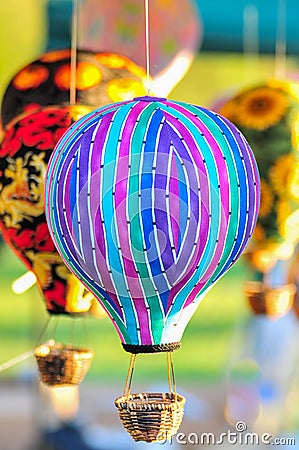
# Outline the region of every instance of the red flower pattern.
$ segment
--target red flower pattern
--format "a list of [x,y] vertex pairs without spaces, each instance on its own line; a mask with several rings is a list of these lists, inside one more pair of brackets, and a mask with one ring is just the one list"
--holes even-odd
[[68,109],[49,108],[49,109],[41,111],[36,111],[25,117],[18,122],[17,126],[8,127],[1,145],[0,152],[0,157],[4,157],[8,155],[12,157],[21,149],[22,145],[25,145],[29,147],[34,147],[39,150],[53,150],[60,136],[65,132],[72,122]]

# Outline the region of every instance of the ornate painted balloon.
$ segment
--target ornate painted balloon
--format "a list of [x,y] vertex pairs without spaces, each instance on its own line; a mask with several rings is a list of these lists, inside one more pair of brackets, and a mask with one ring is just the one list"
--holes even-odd
[[67,268],[56,249],[51,238],[45,217],[44,190],[44,182],[47,164],[53,149],[59,139],[74,121],[91,111],[90,107],[78,105],[74,106],[63,106],[41,107],[38,111],[25,113],[8,124],[5,135],[0,147],[0,226],[4,240],[24,263],[29,270],[33,271],[37,278],[38,285],[43,295],[47,310],[51,314],[63,314],[85,312],[89,310],[92,296]]
[[261,177],[261,205],[255,231],[247,252],[248,260],[253,268],[262,273],[270,271],[278,260],[290,258],[299,239],[299,192],[298,188],[299,172],[298,147],[298,108],[299,88],[297,84],[277,81],[273,80],[240,91],[230,98],[218,109],[219,113],[226,117],[238,127],[247,139],[253,151],[258,164]]
[[[47,53],[21,70],[11,81],[5,92],[2,104],[1,114],[4,127],[4,136],[0,151],[0,221],[3,237],[17,255],[36,276],[39,287],[43,295],[49,314],[75,314],[89,311],[98,315],[98,308],[94,308],[94,299],[92,295],[66,267],[54,246],[45,220],[44,203],[44,178],[47,165],[52,150],[60,137],[74,121],[94,108],[117,101],[130,99],[137,95],[145,95],[145,71],[128,58],[114,53],[100,52],[77,51],[75,57],[69,49]],[[83,375],[83,362],[90,364],[92,352],[83,353],[76,348],[51,346],[43,344],[35,353],[43,381],[47,384],[76,384],[83,378],[78,376],[78,371]],[[69,364],[70,368],[66,372],[73,375],[68,380],[56,369]],[[48,363],[51,359],[53,363],[50,380]],[[56,362],[60,351],[61,364]],[[68,354],[69,361],[65,362]],[[43,367],[46,373],[44,378]]]
[[[131,98],[145,93],[144,81],[145,71],[127,58],[114,53],[84,51],[78,50],[76,56],[75,86],[77,105],[70,107],[71,64],[71,51],[67,49],[46,53],[17,73],[6,89],[1,108],[2,121],[5,126],[4,138],[0,151],[0,211],[0,223],[5,240],[16,252],[27,266],[35,273],[46,300],[47,308],[50,313],[55,313],[80,311],[82,307],[88,308],[91,296],[64,265],[51,240],[45,219],[43,190],[45,172],[50,155],[59,138],[75,120],[95,108],[112,102]],[[44,107],[54,105],[50,109]]]
[[299,202],[298,179],[299,171],[298,148],[298,110],[299,89],[298,84],[273,80],[244,89],[231,95],[217,110],[235,124],[246,137],[252,148],[259,167],[261,178],[261,204],[256,228],[249,246],[245,254],[248,266],[252,271],[252,277],[256,280],[245,285],[245,293],[251,310],[254,315],[261,314],[272,318],[279,318],[287,313],[293,305],[296,289],[294,284],[282,279],[281,264],[287,265],[292,258],[299,239]]

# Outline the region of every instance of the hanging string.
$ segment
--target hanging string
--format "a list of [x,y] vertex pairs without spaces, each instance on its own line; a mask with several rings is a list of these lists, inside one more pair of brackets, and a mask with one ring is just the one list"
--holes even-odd
[[89,343],[89,335],[87,323],[87,319],[86,315],[84,315],[83,320],[83,330],[85,346],[88,348],[90,344]]
[[21,362],[26,360],[34,355],[34,351],[32,350],[30,350],[17,356],[8,361],[1,364],[0,367],[0,372],[1,372],[8,369]]
[[76,103],[76,76],[77,54],[78,29],[78,0],[73,0],[72,26],[71,33],[71,51],[70,74],[70,104],[73,105]]
[[276,33],[275,56],[275,79],[284,79],[286,70],[286,0],[279,0],[277,15],[277,28]]
[[[15,365],[28,359],[34,355],[34,350],[29,350],[1,364],[0,365],[0,373],[14,366]],[[43,330],[37,342],[40,342],[41,340],[44,336],[46,332],[50,322],[50,315]]]
[[55,337],[57,333],[57,330],[60,319],[60,315],[55,315],[54,318],[53,322],[52,320],[53,326],[53,328],[52,333],[51,333],[55,341]]
[[256,6],[252,4],[248,4],[244,7],[243,18],[243,44],[244,66],[244,82],[246,83],[252,81],[252,74],[254,73],[259,74],[259,66],[258,68],[259,60],[259,15],[258,10]]
[[51,319],[51,317],[50,314],[44,328],[41,333],[37,341],[37,343],[40,343],[43,339],[49,326]]
[[[79,341],[75,338],[78,336],[78,317],[74,317],[70,316],[69,318],[71,323],[70,322],[71,328],[71,342],[73,346],[79,345]],[[83,327],[84,329],[84,324]]]
[[128,396],[130,393],[130,392],[132,381],[135,366],[136,358],[137,354],[131,354],[129,365],[129,366],[125,383],[124,392],[124,396]]
[[174,394],[174,400],[177,401],[177,393],[175,377],[174,372],[174,366],[173,361],[172,352],[168,352],[166,353],[167,359],[168,377],[168,381],[170,392]]
[[71,345],[75,345],[75,324],[75,318],[71,316],[67,316],[67,321],[65,322],[69,324],[68,333],[69,337],[65,339],[69,339],[69,343],[70,342],[73,344]]
[[151,94],[150,93],[150,60],[149,39],[149,0],[145,0],[145,36],[146,56],[146,87],[147,95]]

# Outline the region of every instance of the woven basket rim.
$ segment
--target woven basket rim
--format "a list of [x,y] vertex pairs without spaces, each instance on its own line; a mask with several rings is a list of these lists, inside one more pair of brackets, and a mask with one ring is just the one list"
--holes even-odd
[[[164,393],[148,392],[144,393],[126,393],[115,400],[115,405],[118,409],[118,413],[124,427],[135,441],[144,441],[149,443],[168,440],[177,433],[182,421],[184,413],[185,397],[173,392]],[[141,401],[145,396],[151,398],[153,397],[157,400]],[[138,402],[131,399],[137,398]]]
[[245,290],[247,294],[263,294],[273,292],[273,293],[278,292],[276,293],[283,292],[287,292],[291,295],[296,293],[297,288],[296,288],[295,284],[291,283],[290,283],[283,285],[279,285],[275,287],[268,287],[264,286],[262,282],[256,281],[250,281],[246,283],[245,284]]
[[296,285],[292,283],[276,286],[278,287],[271,287],[265,286],[262,282],[254,281],[250,281],[245,284],[245,291],[248,303],[249,303],[250,307],[255,315],[265,315],[270,318],[276,319],[286,314],[292,308],[297,289]]
[[40,358],[46,358],[53,355],[58,356],[69,353],[73,354],[77,354],[81,358],[88,359],[94,357],[94,351],[90,349],[77,347],[76,346],[59,344],[58,343],[52,344],[44,343],[46,344],[41,344],[34,348],[34,353],[35,357]]
[[152,393],[145,392],[141,393],[131,393],[127,395],[123,395],[119,397],[115,400],[115,405],[119,408],[123,408],[123,404],[129,405],[130,409],[135,407],[140,408],[143,406],[151,405],[152,407],[161,405],[166,406],[178,405],[182,406],[186,403],[186,398],[180,394],[168,393]]

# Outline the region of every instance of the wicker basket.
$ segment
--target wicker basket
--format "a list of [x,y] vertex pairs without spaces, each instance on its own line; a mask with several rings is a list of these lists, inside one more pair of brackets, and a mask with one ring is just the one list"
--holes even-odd
[[118,409],[119,416],[125,428],[135,441],[144,441],[149,443],[159,441],[164,442],[176,434],[181,424],[184,413],[184,407],[186,399],[178,394],[172,393],[138,393],[121,396],[115,400],[115,404]]
[[38,365],[41,381],[48,386],[54,386],[77,385],[82,381],[90,366],[94,354],[92,350],[78,348],[68,345],[63,345],[59,343],[42,344],[35,348],[34,353]]
[[245,289],[247,299],[252,310],[257,315],[263,314],[273,318],[279,318],[286,314],[292,307],[296,291],[296,286],[292,284],[289,284],[275,288],[265,288],[261,282],[250,282],[246,284]]

